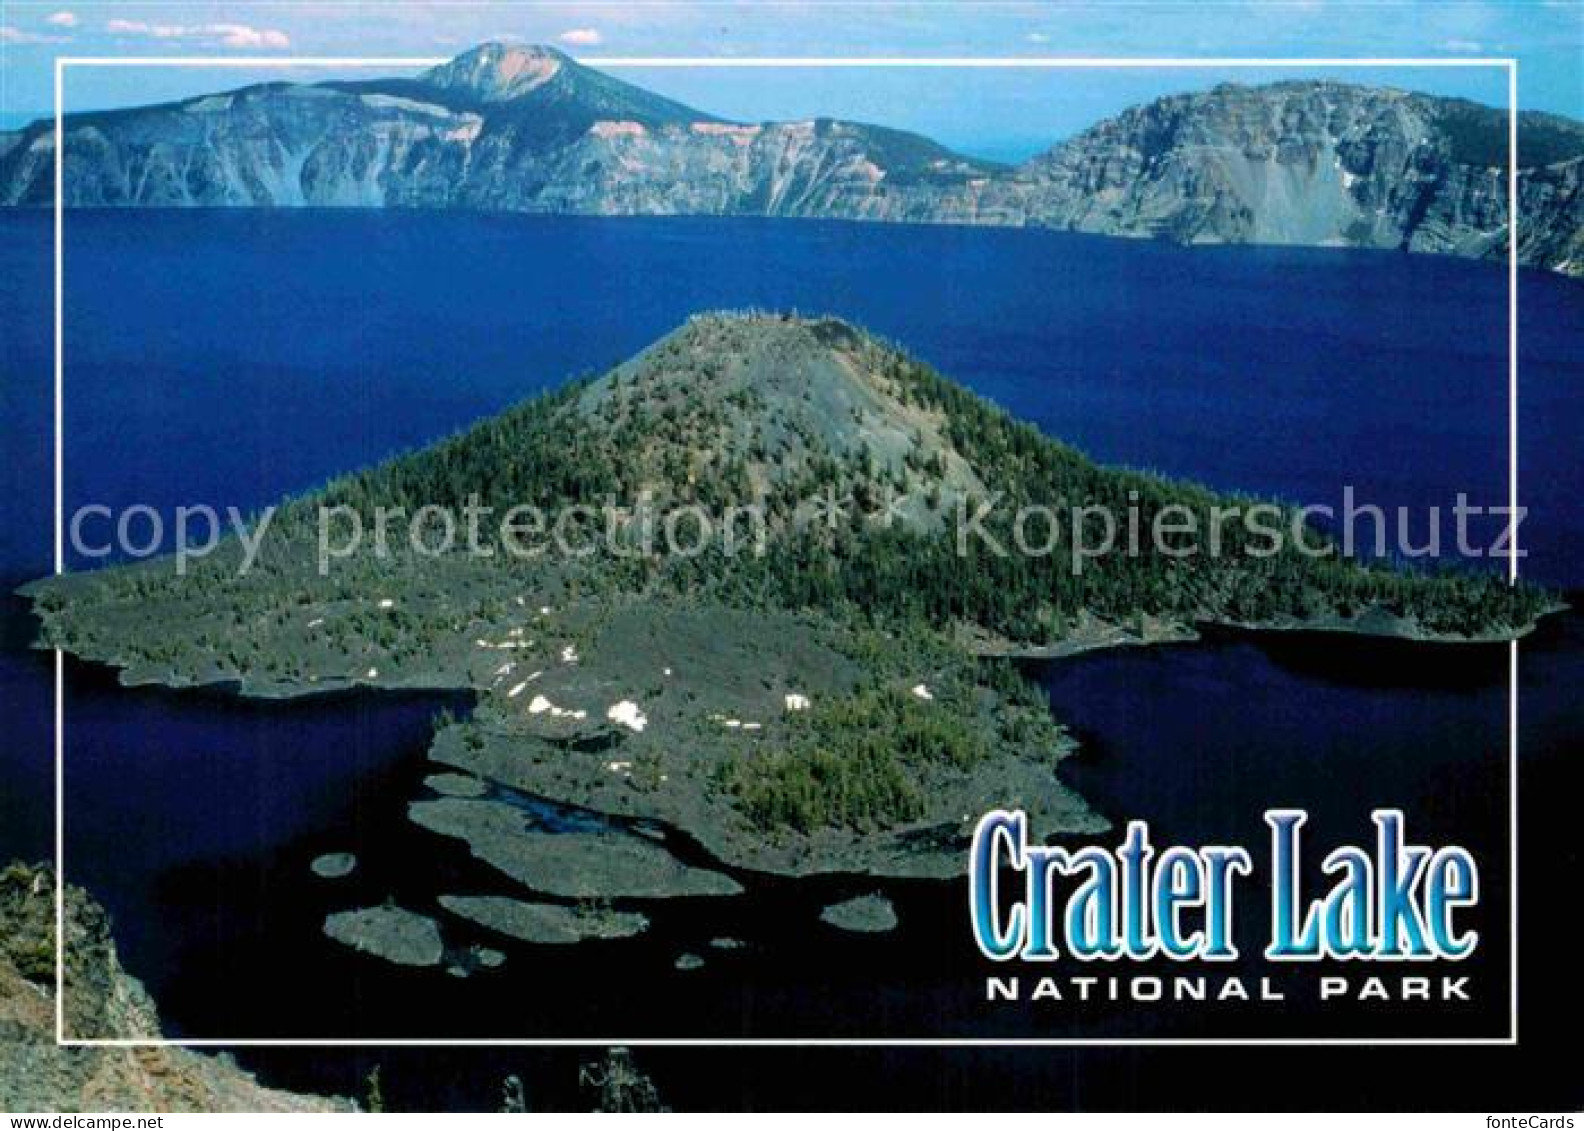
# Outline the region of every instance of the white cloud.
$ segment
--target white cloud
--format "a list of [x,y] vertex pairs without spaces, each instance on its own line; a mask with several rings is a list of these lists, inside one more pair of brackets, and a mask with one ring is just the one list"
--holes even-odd
[[557,37],[559,41],[569,46],[588,47],[600,45],[603,41],[603,35],[598,29],[590,27],[574,28],[563,32]]
[[64,10],[55,12],[46,19],[46,23],[56,27],[73,28],[79,25],[79,19],[74,12]]
[[1440,45],[1440,51],[1459,54],[1479,54],[1485,51],[1485,45],[1477,41],[1465,39],[1454,38],[1443,41]]
[[220,36],[222,45],[230,47],[280,49],[289,48],[291,39],[284,32],[274,29],[258,29],[238,24],[215,24],[208,27],[211,32]]
[[105,30],[112,35],[145,37],[161,40],[181,40],[240,49],[284,49],[290,47],[290,37],[284,32],[276,29],[258,28],[236,23],[217,23],[198,25],[153,24],[143,21],[113,19],[106,22]]
[[1025,38],[1029,43],[1038,44],[1044,44],[1049,42],[1050,38],[1048,34],[1036,31],[1028,33]]
[[10,26],[0,25],[0,44],[15,45],[32,45],[62,43],[66,41],[63,37],[39,34]]

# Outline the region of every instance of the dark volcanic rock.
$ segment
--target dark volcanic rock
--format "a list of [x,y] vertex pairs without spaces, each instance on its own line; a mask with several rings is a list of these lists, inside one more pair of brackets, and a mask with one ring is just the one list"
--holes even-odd
[[343,878],[351,874],[357,866],[357,859],[352,853],[327,853],[316,858],[311,862],[310,867],[314,874],[322,878],[331,879]]
[[328,916],[324,924],[324,933],[342,944],[400,965],[423,966],[439,965],[445,951],[439,929],[433,919],[395,906],[381,906],[335,913]]
[[898,921],[892,904],[882,895],[873,893],[828,906],[820,913],[821,920],[842,930],[864,933],[878,933],[890,931],[896,927]]
[[488,791],[488,784],[474,776],[454,773],[436,773],[426,777],[423,784],[435,793],[448,797],[475,798],[484,796]]
[[616,832],[547,833],[534,828],[522,812],[502,802],[446,798],[411,803],[408,813],[414,822],[437,833],[466,841],[473,854],[524,885],[547,894],[569,898],[661,898],[690,895],[734,895],[743,890],[735,881],[719,873],[687,866],[650,840]]
[[572,944],[588,939],[612,939],[630,937],[648,929],[648,919],[640,913],[526,902],[505,897],[441,895],[439,902],[446,910],[502,934],[528,942],[543,944]]

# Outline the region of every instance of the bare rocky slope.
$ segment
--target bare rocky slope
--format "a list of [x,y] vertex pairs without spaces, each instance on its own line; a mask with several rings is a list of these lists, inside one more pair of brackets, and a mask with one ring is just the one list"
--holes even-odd
[[[227,1111],[272,1112],[352,1110],[349,1102],[268,1089],[225,1057],[207,1056],[176,1047],[121,1047],[61,1048],[55,1044],[55,882],[51,870],[13,864],[0,872],[0,1109],[11,1112],[116,1111]],[[67,888],[66,1032],[70,1038],[156,1038],[161,1034],[154,1006],[141,985],[120,967],[105,912],[79,889]]]
[[[1077,230],[1199,243],[1252,243],[1357,246],[1495,258],[1506,254],[1507,121],[1505,113],[1465,101],[1331,82],[1302,81],[1255,87],[1223,84],[1206,93],[1166,97],[1109,119],[1026,164],[996,186],[1025,221]],[[1527,263],[1574,274],[1583,272],[1584,199],[1579,192],[1584,156],[1584,126],[1553,115],[1529,112],[1520,118],[1520,256]]]
[[[1506,114],[1470,102],[1333,82],[1301,81],[1254,87],[1225,84],[1206,92],[1165,97],[1106,120],[1014,169],[960,155],[916,134],[832,119],[746,124],[721,120],[582,66],[554,49],[489,43],[414,78],[304,85],[273,83],[157,106],[68,117],[65,199],[76,206],[299,206],[446,207],[602,215],[752,215],[1029,226],[1195,243],[1260,243],[1355,246],[1495,258],[1506,254]],[[1574,275],[1584,273],[1584,125],[1555,115],[1524,113],[1520,125],[1520,255],[1525,263]],[[0,137],[0,203],[41,205],[53,199],[54,124],[41,122]]]

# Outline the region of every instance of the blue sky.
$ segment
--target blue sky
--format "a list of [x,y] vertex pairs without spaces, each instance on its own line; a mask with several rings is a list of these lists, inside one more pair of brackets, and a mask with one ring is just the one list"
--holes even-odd
[[[313,0],[231,3],[0,0],[0,122],[9,125],[47,112],[52,103],[52,59],[57,55],[315,55],[446,56],[486,39],[508,38],[557,44],[575,56],[666,55],[1277,56],[1518,57],[1521,105],[1584,117],[1584,0],[1398,2],[1325,0],[1277,2],[879,3],[462,2],[417,4]],[[1297,66],[1280,72],[1172,71],[901,71],[625,70],[621,76],[726,117],[754,120],[828,114],[915,129],[966,151],[1006,158],[1021,157],[1130,104],[1177,90],[1202,88],[1231,77],[1249,81],[1313,72]],[[67,108],[87,109],[159,100],[254,81],[264,72],[142,69],[70,71]],[[1505,101],[1505,77],[1491,70],[1397,69],[1326,72],[1336,77],[1460,95],[1498,106]],[[333,73],[318,69],[270,77],[325,79]]]

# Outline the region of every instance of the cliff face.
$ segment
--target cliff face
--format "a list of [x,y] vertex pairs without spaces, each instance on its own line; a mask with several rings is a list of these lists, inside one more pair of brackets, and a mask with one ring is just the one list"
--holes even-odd
[[[0,1109],[13,1112],[107,1111],[307,1111],[350,1110],[349,1103],[267,1089],[224,1057],[205,1056],[181,1048],[63,1048],[55,1045],[54,886],[50,870],[12,865],[0,872]],[[158,1019],[147,993],[119,965],[105,912],[77,889],[67,889],[66,1030],[71,1037],[159,1037]]]
[[[1498,257],[1506,252],[1505,114],[1469,103],[1331,82],[1291,82],[1167,97],[1109,119],[1013,170],[963,157],[917,135],[833,119],[745,125],[723,121],[584,67],[553,50],[486,44],[416,78],[307,86],[274,83],[157,107],[71,116],[66,134],[66,201],[79,206],[371,206],[452,207],[609,215],[726,214],[1039,226],[1182,242],[1323,244]],[[1525,262],[1579,275],[1584,200],[1579,191],[1584,125],[1530,113],[1522,117],[1520,247]],[[54,140],[50,122],[0,137],[0,202],[43,205],[52,199]]]
[[1520,181],[1520,257],[1523,262],[1576,276],[1584,276],[1584,157],[1570,160],[1534,170]]
[[1164,98],[1100,124],[1030,163],[1016,178],[1030,214],[1058,226],[1111,234],[1163,237],[1184,242],[1250,242],[1398,246],[1411,200],[1417,198],[1432,130],[1396,93],[1326,84],[1306,83],[1259,88],[1222,86],[1209,93]]
[[[941,191],[997,168],[956,156],[923,138],[882,128],[825,120],[757,125],[731,125],[578,65],[556,51],[486,45],[416,79],[306,86],[273,83],[157,107],[71,116],[66,139],[66,201],[75,206],[418,206],[596,214],[750,214],[930,219],[940,210]],[[0,143],[0,202],[43,205],[52,201],[54,141],[51,123],[38,123]]]
[[[1165,98],[1108,120],[1030,162],[1008,179],[1006,191],[1026,221],[1081,231],[1202,243],[1270,243],[1394,248],[1480,257],[1506,254],[1506,115],[1459,101],[1337,83],[1291,82],[1256,88],[1224,85],[1206,93]],[[1584,270],[1576,250],[1584,209],[1578,186],[1584,127],[1552,115],[1532,114],[1520,117],[1520,252],[1525,262],[1574,273]]]

